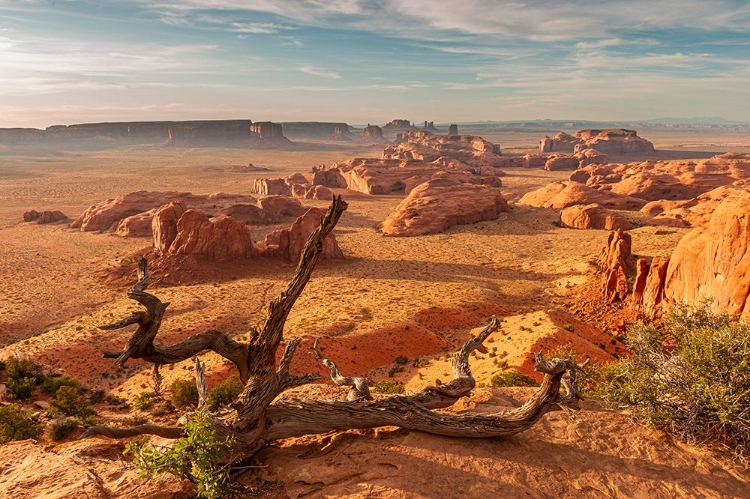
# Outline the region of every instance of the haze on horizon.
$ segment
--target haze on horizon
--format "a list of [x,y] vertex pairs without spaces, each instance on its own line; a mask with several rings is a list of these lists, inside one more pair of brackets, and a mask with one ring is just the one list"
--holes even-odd
[[747,121],[750,108],[750,3],[743,0],[592,1],[588,0],[522,2],[419,0],[186,0],[180,1],[0,0],[0,127],[35,127],[86,122],[248,118],[257,121],[333,121],[384,123],[395,118],[434,122],[563,118],[599,121],[638,120],[660,117],[720,116],[732,121]]

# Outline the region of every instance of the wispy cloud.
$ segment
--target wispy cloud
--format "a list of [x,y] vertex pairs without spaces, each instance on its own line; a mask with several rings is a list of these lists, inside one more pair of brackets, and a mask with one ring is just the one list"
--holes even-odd
[[299,71],[303,73],[322,78],[331,79],[341,79],[341,75],[338,73],[332,71],[328,71],[324,69],[310,65],[306,65],[299,68]]

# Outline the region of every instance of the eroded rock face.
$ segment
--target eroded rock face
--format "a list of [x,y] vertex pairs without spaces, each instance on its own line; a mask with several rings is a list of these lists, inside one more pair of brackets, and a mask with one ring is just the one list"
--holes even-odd
[[383,159],[410,160],[419,160],[427,162],[435,162],[442,158],[442,162],[453,160],[460,162],[471,167],[501,167],[500,147],[477,136],[461,135],[445,135],[435,134],[425,131],[408,131],[398,134],[396,144],[385,148],[383,154]]
[[[266,252],[267,256],[278,256],[289,262],[298,262],[302,251],[310,235],[320,224],[325,213],[317,208],[309,208],[304,214],[297,218],[290,228],[274,231],[265,237]],[[321,259],[334,259],[343,258],[343,253],[336,240],[335,235],[332,233],[325,237]]]
[[621,267],[626,273],[634,268],[635,262],[632,253],[632,240],[630,234],[621,230],[615,230],[610,233],[606,244],[603,248],[599,261],[600,266],[604,271]]
[[507,203],[497,188],[483,185],[463,184],[451,179],[433,179],[418,186],[413,190],[380,226],[385,235],[394,236],[413,236],[441,232],[454,225],[467,224],[496,219],[500,213],[510,211]]
[[561,213],[561,221],[563,225],[570,228],[583,229],[618,230],[631,230],[634,226],[621,214],[610,211],[598,204],[594,203],[595,204],[571,206],[563,209]]
[[187,209],[183,202],[178,201],[167,204],[157,209],[152,218],[152,233],[154,250],[158,253],[163,254],[167,253],[177,235],[177,223]]
[[[257,200],[253,196],[218,193],[207,195],[196,195],[186,192],[160,192],[138,191],[119,196],[91,206],[76,220],[71,224],[71,228],[79,228],[83,231],[108,230],[116,230],[121,234],[143,235],[143,229],[148,226],[154,210],[165,204],[174,201],[183,201],[189,208],[206,209],[217,209],[239,203],[253,203]],[[122,227],[118,227],[121,221],[134,216],[134,218],[124,223]]]
[[551,152],[574,152],[575,146],[583,142],[582,140],[564,132],[560,132],[552,138],[546,136],[540,140],[540,152],[544,153]]
[[746,318],[750,318],[750,252],[750,194],[738,193],[725,199],[718,205],[706,226],[695,228],[681,239],[670,258],[666,274],[664,289],[664,296],[669,303],[685,302],[691,305],[698,305],[708,299],[712,300],[711,309],[715,312],[726,312]]
[[549,157],[545,163],[544,169],[548,171],[573,170],[577,169],[579,165],[579,159],[574,156],[569,156],[558,154],[556,154]]
[[636,130],[618,129],[608,129],[602,130],[592,129],[578,131],[573,135],[583,142],[576,145],[574,151],[578,152],[584,149],[594,149],[607,154],[620,155],[625,155],[649,153],[654,153],[654,147],[651,142],[638,136]]
[[171,254],[197,255],[209,260],[219,261],[235,258],[248,258],[254,253],[254,249],[249,230],[245,224],[227,216],[208,219],[205,214],[197,210],[187,209],[176,223],[176,234],[166,253]]
[[607,208],[619,210],[638,210],[645,204],[644,200],[628,196],[618,195],[610,192],[597,190],[576,182],[554,182],[541,188],[525,194],[517,203],[538,207],[560,209],[576,205],[585,205],[595,203]]

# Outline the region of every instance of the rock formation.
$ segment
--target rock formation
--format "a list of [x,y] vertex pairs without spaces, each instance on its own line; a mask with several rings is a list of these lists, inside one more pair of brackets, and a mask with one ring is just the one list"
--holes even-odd
[[750,195],[746,192],[739,193],[726,198],[717,206],[707,225],[695,228],[681,239],[670,258],[665,278],[664,291],[665,300],[671,303],[684,302],[691,305],[698,305],[707,300],[711,300],[710,306],[713,312],[725,312],[750,319],[750,278]]
[[409,120],[401,119],[395,119],[385,125],[384,125],[383,129],[388,130],[396,130],[415,129]]
[[417,185],[380,226],[383,233],[390,236],[414,236],[441,232],[454,225],[467,224],[496,219],[500,213],[509,211],[508,205],[498,189],[490,186],[466,184],[447,178],[439,178]]
[[458,126],[455,124],[451,124],[450,126],[449,124],[448,135],[452,136],[456,136],[459,135],[458,130]]
[[[273,231],[264,238],[266,247],[265,254],[269,256],[278,256],[289,262],[295,263],[299,261],[301,253],[311,233],[320,225],[324,212],[317,208],[310,208],[302,215],[287,229]],[[333,232],[324,239],[321,259],[334,259],[343,258],[343,253],[339,246]]]
[[291,139],[316,139],[325,140],[335,136],[345,140],[351,138],[350,126],[346,123],[340,122],[282,122],[283,134]]
[[627,196],[620,195],[605,191],[600,191],[576,182],[554,182],[541,188],[525,194],[517,203],[538,207],[560,209],[575,205],[585,205],[595,203],[607,208],[619,210],[638,210],[645,204],[644,200]]
[[153,241],[153,246],[156,253],[161,254],[167,254],[177,235],[177,223],[187,209],[184,202],[178,201],[169,203],[155,210],[152,220],[151,230]]
[[579,131],[572,135],[562,132],[558,133],[554,138],[544,137],[540,142],[540,152],[580,152],[586,149],[593,149],[607,154],[624,155],[650,153],[654,152],[653,144],[649,141],[637,136],[637,132],[633,130],[619,129],[588,129]]
[[579,165],[579,160],[577,157],[558,154],[553,154],[546,159],[544,169],[548,171],[571,170],[577,169]]
[[[202,212],[192,209],[187,209],[176,222],[176,233],[174,239],[163,254],[174,255],[178,254],[199,256],[208,260],[218,261],[236,258],[246,258],[252,256],[255,252],[249,230],[245,224],[227,216],[217,217],[210,219]],[[154,236],[154,247],[165,247],[169,236],[174,229],[166,226],[172,213],[165,213],[165,216],[159,219],[158,224],[165,226],[159,230],[167,238],[156,241],[156,230]],[[178,207],[173,207],[175,213],[180,211]]]
[[31,210],[23,213],[23,218],[24,222],[30,222],[34,221],[39,224],[46,224],[55,223],[68,220],[68,217],[62,212],[58,210],[46,210],[38,213],[36,210]]
[[498,167],[501,162],[499,146],[491,143],[477,136],[455,136],[435,134],[424,131],[406,131],[398,134],[394,145],[386,147],[383,152],[383,159],[416,160],[445,164],[451,161],[457,161],[472,167]]
[[628,295],[629,289],[627,274],[635,267],[635,263],[631,250],[632,244],[630,235],[619,229],[610,233],[606,244],[603,248],[599,260],[599,265],[603,272],[603,295],[609,303],[618,300],[623,302]]
[[597,229],[614,231],[618,229],[625,230],[629,230],[634,227],[625,217],[617,213],[611,211],[595,203],[587,205],[577,205],[564,208],[561,213],[561,222],[565,227],[580,229]]
[[362,140],[366,142],[377,143],[385,141],[382,128],[376,125],[368,125],[368,126],[364,128],[362,136]]

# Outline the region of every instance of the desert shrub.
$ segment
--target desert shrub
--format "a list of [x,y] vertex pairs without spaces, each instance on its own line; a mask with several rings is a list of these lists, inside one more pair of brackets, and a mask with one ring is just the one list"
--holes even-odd
[[50,402],[50,413],[55,416],[63,415],[84,418],[94,415],[95,413],[90,403],[83,395],[80,388],[76,386],[61,386],[57,391],[54,398]]
[[413,360],[412,365],[414,367],[419,368],[428,366],[430,363],[429,359],[425,359],[420,357],[417,357]]
[[404,371],[404,367],[400,365],[391,368],[388,373],[389,377],[394,377],[396,374]]
[[536,381],[532,378],[517,371],[505,371],[496,375],[491,378],[491,385],[495,387],[532,386],[537,386]]
[[151,393],[141,393],[136,396],[133,405],[136,410],[146,411],[153,406],[154,402],[154,395]]
[[143,477],[150,478],[158,474],[168,472],[182,479],[190,480],[196,484],[196,496],[212,499],[224,496],[228,490],[228,468],[217,464],[222,447],[231,444],[231,441],[218,441],[212,429],[211,419],[197,410],[193,417],[184,427],[185,436],[175,441],[171,447],[146,447],[143,440],[131,442],[126,447],[126,452],[134,455],[134,464]]
[[393,381],[382,381],[375,383],[372,387],[372,391],[376,393],[387,394],[397,394],[404,393],[405,390],[403,384]]
[[95,390],[90,394],[89,398],[89,402],[93,404],[97,404],[105,400],[105,391],[103,390]]
[[36,438],[42,433],[42,425],[38,423],[30,411],[26,411],[20,406],[16,404],[12,404],[7,406],[0,406],[0,444],[15,440],[22,440],[30,438]]
[[104,401],[108,404],[108,406],[116,410],[126,409],[130,407],[129,403],[124,399],[112,394],[110,394],[105,397]]
[[395,363],[400,365],[404,365],[408,364],[409,360],[408,357],[404,356],[397,356],[394,361]]
[[78,421],[74,418],[69,417],[57,418],[49,424],[47,428],[47,434],[52,441],[59,441],[65,438],[78,429],[79,425]]
[[152,409],[151,414],[158,417],[167,415],[175,412],[175,408],[170,400],[165,400],[157,405]]
[[40,386],[41,390],[45,393],[54,394],[63,386],[67,386],[80,387],[80,383],[77,379],[66,374],[65,375],[52,377],[53,376],[45,377]]
[[229,404],[242,392],[243,386],[236,376],[231,376],[222,383],[211,390],[210,390],[206,406],[209,410],[214,411],[220,406]]
[[19,359],[15,357],[10,357],[6,362],[6,369],[8,377],[7,385],[10,392],[11,398],[18,400],[24,400],[30,397],[37,386],[43,381],[44,377],[41,371],[41,366],[28,359]]
[[653,425],[672,432],[693,443],[713,439],[733,448],[739,456],[745,456],[750,448],[750,326],[727,315],[712,315],[706,307],[694,308],[679,306],[666,317],[662,328],[637,324],[630,328],[626,341],[632,357],[600,367],[594,372],[598,383],[595,393],[610,406],[631,406],[641,419]]
[[171,399],[172,404],[175,408],[182,409],[191,406],[197,405],[198,401],[198,391],[194,381],[186,380],[176,380],[170,385]]

